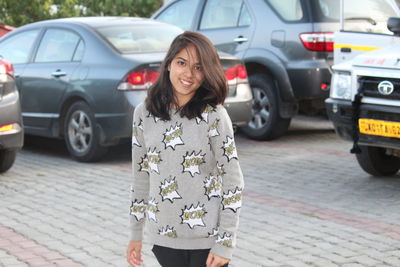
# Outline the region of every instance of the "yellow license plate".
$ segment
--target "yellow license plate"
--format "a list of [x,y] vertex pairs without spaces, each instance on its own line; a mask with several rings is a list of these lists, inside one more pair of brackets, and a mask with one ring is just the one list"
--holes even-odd
[[359,119],[359,129],[360,133],[371,135],[383,136],[388,137],[400,138],[400,122],[393,122],[380,120],[366,119]]

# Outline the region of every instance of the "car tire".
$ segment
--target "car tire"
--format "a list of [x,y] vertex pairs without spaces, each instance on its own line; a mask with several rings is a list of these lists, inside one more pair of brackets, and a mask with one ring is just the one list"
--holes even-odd
[[100,132],[96,125],[94,115],[89,106],[82,100],[71,105],[67,111],[64,123],[64,136],[67,148],[71,156],[77,160],[83,162],[93,162],[99,160],[107,152],[107,148],[100,145]]
[[360,146],[361,152],[362,153],[356,154],[357,160],[362,169],[366,172],[374,176],[390,176],[395,175],[399,171],[400,167],[400,158],[395,156],[387,155],[384,148],[376,147],[364,146]]
[[248,124],[240,129],[249,137],[256,140],[273,140],[283,135],[288,129],[291,119],[289,118],[282,118],[279,113],[279,101],[276,87],[272,79],[268,75],[262,74],[254,74],[249,77],[249,81],[253,94],[252,113],[252,117]]
[[0,173],[4,173],[5,172],[11,168],[16,158],[17,150],[8,150],[2,149],[4,150],[0,150]]

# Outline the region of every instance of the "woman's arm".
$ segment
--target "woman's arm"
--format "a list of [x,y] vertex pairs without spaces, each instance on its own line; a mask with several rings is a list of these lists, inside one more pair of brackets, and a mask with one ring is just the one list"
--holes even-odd
[[227,259],[231,259],[234,247],[235,247],[239,221],[239,216],[242,200],[242,192],[244,184],[243,179],[243,175],[239,164],[236,147],[234,140],[234,134],[231,121],[225,108],[221,105],[216,108],[216,112],[213,112],[211,116],[209,135],[211,147],[217,162],[218,172],[222,182],[222,194],[220,210],[220,217],[218,234],[216,243],[211,250],[211,253]]

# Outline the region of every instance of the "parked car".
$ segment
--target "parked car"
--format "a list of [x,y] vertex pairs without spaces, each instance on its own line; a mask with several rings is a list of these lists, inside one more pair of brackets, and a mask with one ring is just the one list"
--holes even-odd
[[13,72],[13,66],[10,62],[3,60],[0,56],[0,131],[0,174],[11,168],[16,158],[17,151],[22,148],[24,139],[22,119],[21,114],[21,110],[18,91],[17,90]]
[[[171,42],[183,30],[172,25],[148,19],[120,17],[88,17],[60,19],[38,22],[21,27],[8,34],[0,40],[0,54],[14,63],[18,88],[20,92],[25,132],[28,134],[59,138],[64,138],[69,152],[78,161],[93,161],[99,159],[107,151],[107,147],[117,144],[121,141],[131,137],[133,109],[148,95],[146,91],[157,78],[159,67]],[[225,103],[233,121],[239,125],[246,124],[250,118],[251,98],[251,90],[248,85],[246,73],[241,60],[228,55],[222,55],[221,60],[226,70],[230,85],[230,93]]]
[[[312,114],[324,110],[324,99],[328,97],[330,86],[333,44],[333,32],[339,30],[339,1],[333,0],[177,0],[170,2],[153,14],[152,18],[173,24],[185,29],[201,32],[210,38],[218,49],[237,56],[245,61],[254,98],[252,119],[243,130],[247,135],[255,139],[267,140],[276,138],[282,135],[287,131],[292,117],[300,110],[305,113]],[[358,11],[373,4],[370,15],[392,12],[394,7],[388,4],[389,0],[376,0],[356,1],[352,0],[350,8],[345,10],[345,18],[365,28],[374,27],[367,19],[358,16]]]
[[[389,176],[396,175],[400,169],[400,60],[399,56],[400,46],[400,17],[390,17],[387,23],[387,28],[392,31],[393,35],[387,35],[372,33],[338,32],[340,38],[353,44],[346,47],[376,47],[386,42],[386,46],[378,49],[360,54],[349,60],[333,65],[332,87],[330,97],[325,101],[329,117],[332,121],[338,136],[345,140],[352,141],[353,145],[351,152],[356,154],[356,158],[361,168],[366,172],[374,176]],[[367,35],[371,41],[366,46],[363,39],[360,35]]]

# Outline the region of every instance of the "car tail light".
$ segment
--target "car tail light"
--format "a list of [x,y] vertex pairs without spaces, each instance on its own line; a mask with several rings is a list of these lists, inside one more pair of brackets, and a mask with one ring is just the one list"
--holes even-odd
[[13,66],[10,62],[3,60],[0,59],[0,75],[9,74],[7,75],[13,76],[14,72],[14,70]]
[[241,64],[237,64],[233,66],[226,69],[225,72],[226,78],[228,82],[228,84],[235,83],[237,84],[242,83],[247,83],[247,72],[245,66]]
[[136,70],[128,74],[123,82],[119,84],[118,89],[119,90],[127,91],[132,90],[145,90],[149,88],[158,78],[159,74],[159,72],[151,70],[152,69],[143,69],[139,70]]
[[334,43],[333,40],[334,34],[331,32],[316,32],[314,33],[301,33],[300,35],[300,39],[302,42],[305,48],[311,51],[326,52],[332,52]]

